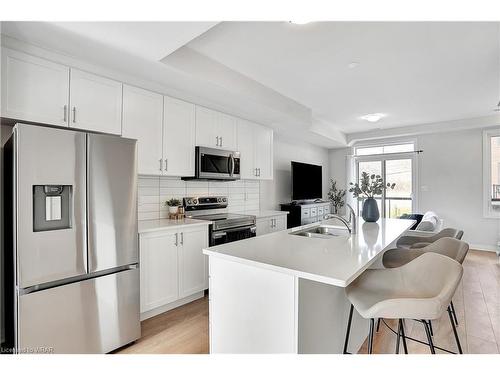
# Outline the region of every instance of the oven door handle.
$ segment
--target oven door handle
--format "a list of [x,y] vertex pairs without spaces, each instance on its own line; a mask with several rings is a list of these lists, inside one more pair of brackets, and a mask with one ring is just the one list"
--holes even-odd
[[219,239],[223,237],[226,237],[227,236],[227,232],[215,232],[212,234],[212,238],[215,239]]

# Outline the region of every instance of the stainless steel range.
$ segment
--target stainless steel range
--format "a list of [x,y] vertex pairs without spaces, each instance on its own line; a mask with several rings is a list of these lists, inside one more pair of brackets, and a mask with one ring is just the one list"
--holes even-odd
[[254,237],[256,236],[256,217],[252,215],[236,214],[218,211],[227,208],[228,202],[228,198],[224,196],[213,196],[211,197],[185,197],[183,201],[187,216],[197,219],[211,221],[212,223],[209,227],[209,242],[210,246],[214,246],[243,239]]

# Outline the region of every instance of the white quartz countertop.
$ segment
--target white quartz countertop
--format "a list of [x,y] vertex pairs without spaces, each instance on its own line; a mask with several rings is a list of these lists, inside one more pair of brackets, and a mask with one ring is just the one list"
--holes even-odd
[[288,211],[284,211],[266,210],[248,210],[250,211],[238,212],[242,214],[257,216],[256,217],[256,219],[262,218],[275,217],[275,216],[288,215],[289,213]]
[[[289,234],[290,231],[282,231],[212,247],[203,250],[204,254],[289,274],[306,279],[342,287],[347,286],[372,264],[383,251],[395,240],[414,224],[414,220],[390,219],[381,219],[375,223],[366,223],[360,220],[357,233],[350,236],[341,236],[326,238],[305,237]],[[338,221],[331,219],[321,223],[338,226]]]
[[210,225],[212,221],[203,220],[199,220],[188,218],[178,220],[163,219],[153,220],[143,220],[138,222],[138,233],[145,233],[159,231],[176,227],[182,227],[196,225]]

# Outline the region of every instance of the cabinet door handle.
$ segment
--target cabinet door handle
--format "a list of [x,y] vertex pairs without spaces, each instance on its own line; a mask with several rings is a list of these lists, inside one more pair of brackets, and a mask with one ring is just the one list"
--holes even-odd
[[166,173],[168,170],[168,160],[169,159],[165,158],[165,169],[164,169]]
[[220,147],[223,147],[223,139],[224,138],[220,137]]
[[180,244],[183,245],[184,244],[183,233],[182,231],[181,234],[181,240]]
[[66,122],[67,120],[67,105],[64,105],[63,110],[64,114],[63,115],[63,121]]
[[76,123],[76,107],[74,106],[72,110],[73,114],[73,121],[71,122]]
[[178,246],[178,233],[176,233],[175,236],[175,246]]
[[159,159],[160,166],[159,170],[162,171],[163,169],[163,159]]
[[216,136],[216,146],[219,146],[219,136]]
[[257,168],[255,168],[255,171],[254,176],[257,177]]
[[261,173],[260,172],[260,168],[257,168],[258,172],[258,175],[256,176],[260,177]]

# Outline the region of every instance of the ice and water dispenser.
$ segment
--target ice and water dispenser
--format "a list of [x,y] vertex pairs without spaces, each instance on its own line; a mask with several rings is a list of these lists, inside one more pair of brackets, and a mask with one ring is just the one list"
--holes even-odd
[[72,185],[33,185],[33,231],[36,232],[71,228]]

